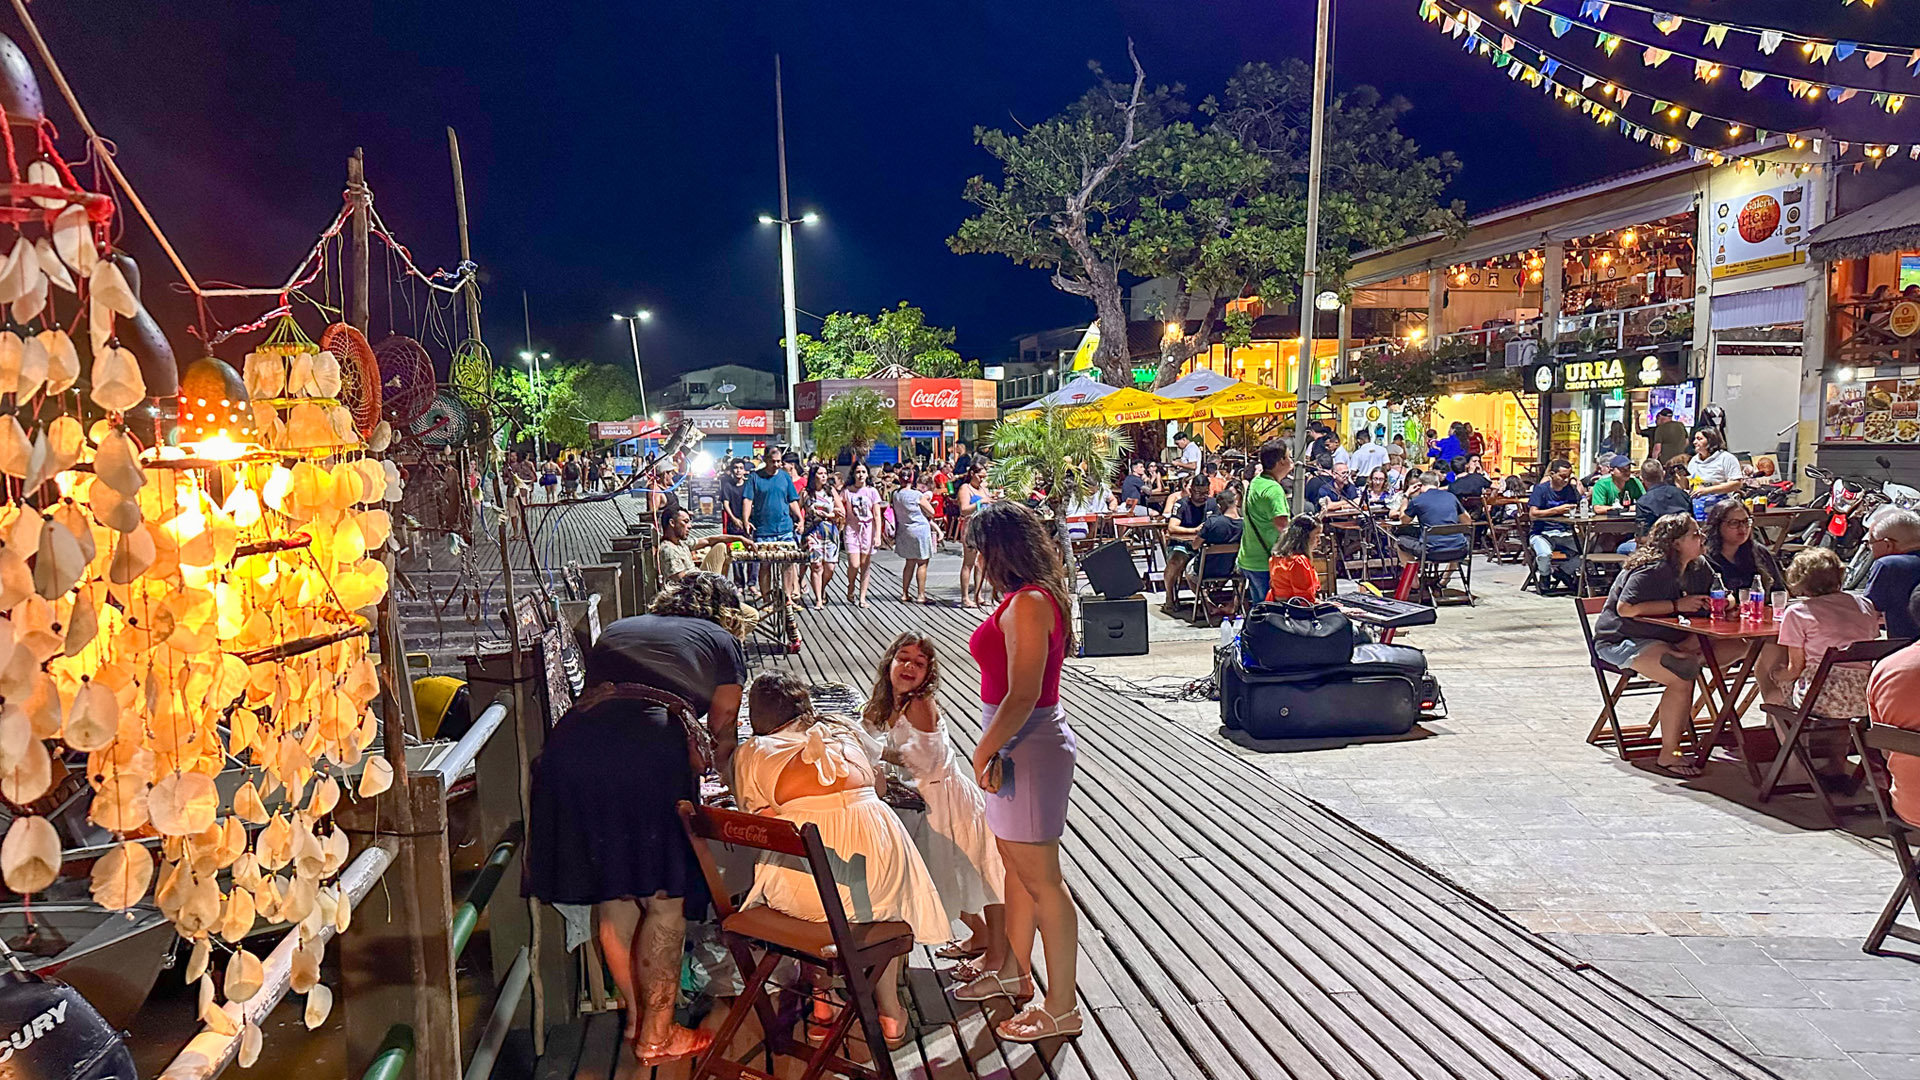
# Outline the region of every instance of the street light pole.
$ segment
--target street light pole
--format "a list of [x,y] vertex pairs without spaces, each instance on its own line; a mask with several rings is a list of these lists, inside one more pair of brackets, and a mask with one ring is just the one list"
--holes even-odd
[[1317,312],[1319,223],[1324,152],[1324,134],[1327,85],[1331,61],[1332,0],[1317,0],[1316,45],[1312,87],[1310,159],[1307,192],[1305,248],[1300,296],[1301,349],[1296,380],[1296,408],[1292,455],[1295,461],[1291,502],[1300,513],[1308,471],[1301,460],[1305,454],[1313,368],[1314,319]]
[[790,210],[785,146],[784,105],[780,57],[775,54],[776,126],[781,244],[782,279],[784,298],[785,351],[788,389],[788,421],[790,431],[796,431],[797,417],[796,388],[799,377],[797,338],[797,308],[795,283],[792,217]]
[[631,316],[615,312],[612,317],[616,320],[625,321],[629,325],[636,376],[638,382],[641,404],[641,412],[644,420],[651,417],[647,402],[644,375],[642,369],[637,333],[637,324],[650,320],[651,312],[645,309],[641,309]]

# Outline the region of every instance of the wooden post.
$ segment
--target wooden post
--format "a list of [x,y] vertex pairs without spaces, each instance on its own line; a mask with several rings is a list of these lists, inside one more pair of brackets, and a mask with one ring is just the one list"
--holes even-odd
[[358,852],[385,836],[397,839],[396,854],[381,883],[361,903],[339,945],[347,1047],[345,1075],[353,1076],[375,1057],[393,1024],[407,1024],[414,1032],[412,1075],[417,1080],[458,1080],[461,1076],[461,1049],[451,932],[453,915],[444,789],[438,772],[416,774],[406,789],[396,785],[376,798],[342,802],[334,816]]
[[[408,782],[405,748],[406,734],[418,732],[406,662],[405,642],[391,589],[376,608],[376,638],[381,656],[382,733],[385,758],[393,766],[395,786],[404,787]],[[347,162],[349,198],[354,201],[349,226],[351,285],[347,298],[347,321],[364,335],[369,324],[370,209],[371,193],[365,181],[363,149],[356,147]],[[384,548],[378,556],[387,568],[389,581],[397,581],[393,552]]]
[[[493,421],[490,411],[482,409],[480,423],[486,464],[491,475],[495,501],[502,508],[497,537],[501,552],[511,677],[517,692],[526,677],[511,550],[511,522],[520,518],[517,498],[502,480],[503,463],[495,453]],[[525,921],[530,964],[534,973],[531,998],[533,1044],[536,1056],[545,1052],[547,1000],[547,982],[540,976],[544,963],[542,924],[539,901],[527,897]],[[456,130],[447,127],[460,255],[463,264],[471,262],[471,248],[461,155]],[[530,763],[533,753],[525,736],[525,723],[514,724],[518,779],[517,788],[521,820],[530,824]],[[477,282],[469,275],[465,287],[469,338],[480,348],[482,343]]]

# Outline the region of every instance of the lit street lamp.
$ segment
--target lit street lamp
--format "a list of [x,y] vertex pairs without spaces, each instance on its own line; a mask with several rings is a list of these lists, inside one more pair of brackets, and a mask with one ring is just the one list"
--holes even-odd
[[781,228],[781,253],[788,397],[788,421],[791,431],[797,431],[797,415],[796,388],[800,375],[797,341],[797,307],[795,289],[793,241],[793,226],[797,223],[812,225],[819,220],[819,215],[810,211],[797,218],[792,217],[789,204],[784,121],[784,100],[782,87],[780,59],[777,53],[775,59],[776,123],[779,197],[779,217],[762,213],[758,220],[763,225],[778,224]]
[[644,375],[642,369],[637,334],[638,324],[651,320],[652,314],[649,310],[642,309],[631,315],[616,312],[611,315],[615,321],[624,321],[629,325],[636,375],[639,386],[642,416],[648,415]]
[[[530,389],[537,410],[541,405],[542,384],[541,365],[542,360],[551,360],[551,353],[522,350],[519,354],[522,360],[528,362],[531,376]],[[544,448],[541,433],[541,425],[536,423],[533,429],[536,457],[544,457]]]

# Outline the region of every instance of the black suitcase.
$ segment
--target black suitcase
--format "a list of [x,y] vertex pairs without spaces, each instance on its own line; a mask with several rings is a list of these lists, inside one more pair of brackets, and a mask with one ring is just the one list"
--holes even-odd
[[1258,739],[1302,739],[1400,735],[1410,731],[1420,718],[1427,676],[1390,673],[1359,675],[1343,670],[1320,677],[1304,677],[1298,674],[1273,675],[1247,671],[1238,657],[1230,657],[1224,665],[1219,687],[1222,724]]

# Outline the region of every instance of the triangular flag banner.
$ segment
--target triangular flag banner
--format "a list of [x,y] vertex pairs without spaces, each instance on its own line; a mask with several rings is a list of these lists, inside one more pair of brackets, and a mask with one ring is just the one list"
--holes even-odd
[[1560,60],[1549,58],[1542,64],[1541,71],[1544,76],[1548,78],[1552,78],[1561,65]]
[[1450,16],[1445,16],[1442,21],[1442,33],[1450,35],[1453,33],[1456,24],[1454,19]]
[[1457,39],[1467,30],[1464,20],[1455,21],[1451,32],[1453,37]]
[[1844,103],[1857,95],[1858,90],[1854,88],[1847,88],[1841,91],[1832,99],[1837,102]]
[[1618,91],[1617,96],[1618,104],[1623,108],[1629,103],[1632,94],[1623,88]]
[[1694,62],[1694,76],[1697,81],[1708,81],[1712,78],[1715,71],[1715,66],[1711,61],[1697,58]]
[[1707,27],[1702,44],[1718,46],[1722,46],[1729,28],[1725,25],[1715,24]]
[[1615,35],[1602,33],[1597,44],[1611,57],[1618,49],[1623,39],[1619,35]]
[[1516,45],[1515,39],[1510,36],[1503,35],[1501,39],[1501,46],[1502,50],[1510,53],[1515,49]]
[[1510,63],[1507,68],[1510,79],[1517,79],[1525,65],[1517,63]]
[[1781,31],[1773,30],[1763,30],[1758,36],[1758,49],[1764,54],[1771,55],[1783,43],[1784,35]]
[[1656,13],[1653,17],[1653,26],[1663,34],[1670,34],[1682,24],[1682,19],[1676,15],[1661,13]]
[[1890,144],[1885,149],[1886,156],[1891,157],[1897,155],[1900,148],[1899,144]]
[[1643,61],[1646,66],[1657,68],[1663,64],[1672,55],[1669,51],[1650,46],[1648,46],[1643,53]]
[[1583,91],[1591,88],[1598,81],[1597,77],[1590,74],[1587,74],[1582,76],[1581,87]]
[[1507,52],[1497,52],[1493,59],[1493,63],[1496,68],[1507,68],[1512,58]]
[[1482,22],[1481,18],[1476,14],[1467,11],[1466,16],[1468,28],[1470,32],[1477,34]]
[[1702,117],[1702,113],[1696,112],[1689,112],[1686,118],[1686,126],[1690,129],[1694,128]]
[[1823,152],[1823,140],[1817,138],[1812,140],[1812,147],[1815,154],[1819,154]]
[[1551,34],[1556,38],[1564,36],[1571,27],[1570,21],[1564,17],[1556,14],[1551,16],[1549,25]]
[[1580,9],[1580,17],[1584,19],[1590,18],[1596,20],[1605,18],[1605,5],[1598,0],[1585,0]]
[[1832,51],[1834,59],[1844,61],[1854,55],[1858,48],[1857,43],[1846,41],[1841,41],[1834,44]]
[[1889,113],[1893,113],[1898,112],[1904,105],[1905,95],[1890,95],[1886,108]]
[[1887,58],[1887,54],[1883,52],[1869,50],[1865,53],[1864,58],[1865,66],[1869,69],[1874,69]]
[[1758,71],[1745,70],[1740,73],[1739,81],[1743,90],[1751,90],[1766,78],[1766,74]]
[[1654,100],[1650,108],[1650,112],[1656,114],[1664,111],[1668,108],[1670,103],[1662,100]]
[[1826,65],[1831,59],[1834,52],[1834,46],[1829,43],[1820,43],[1815,45],[1811,56],[1816,61]]
[[1910,160],[1920,160],[1920,144],[1915,144],[1910,148],[1909,153]]
[[1424,21],[1434,21],[1440,13],[1435,0],[1421,0],[1418,16]]
[[[1837,152],[1843,156],[1849,151],[1850,143],[1846,141],[1839,141],[1837,144]],[[1816,151],[1819,145],[1816,142]]]
[[1506,12],[1509,16],[1512,22],[1516,25],[1520,23],[1525,4],[1519,3],[1510,3],[1505,6]]

